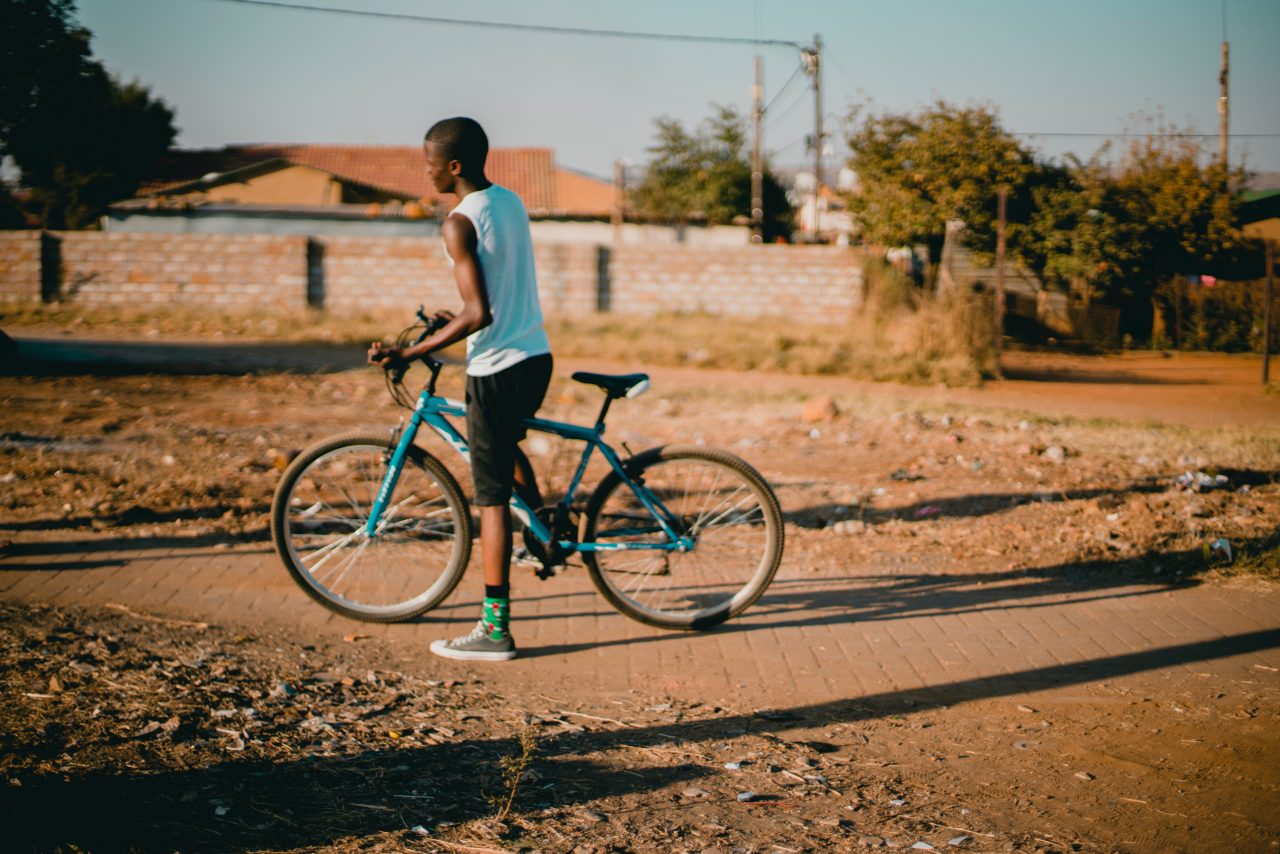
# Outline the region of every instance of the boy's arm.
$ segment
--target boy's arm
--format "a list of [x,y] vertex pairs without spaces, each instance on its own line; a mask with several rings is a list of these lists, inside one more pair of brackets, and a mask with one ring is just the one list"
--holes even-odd
[[454,276],[463,305],[461,311],[451,317],[442,328],[418,344],[404,348],[386,347],[375,343],[369,350],[369,362],[377,364],[393,359],[409,361],[448,346],[491,324],[492,318],[483,273],[477,254],[477,235],[471,220],[456,214],[448,217],[443,224],[442,234],[450,256],[454,261]]

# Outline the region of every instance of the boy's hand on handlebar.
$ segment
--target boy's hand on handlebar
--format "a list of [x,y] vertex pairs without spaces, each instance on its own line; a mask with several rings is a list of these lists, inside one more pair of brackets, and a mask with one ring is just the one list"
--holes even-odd
[[435,312],[432,316],[433,326],[437,329],[441,328],[451,321],[455,318],[455,313],[446,309],[442,309]]
[[386,370],[390,370],[407,366],[407,362],[400,347],[384,345],[378,342],[372,342],[367,353],[368,364],[380,366]]

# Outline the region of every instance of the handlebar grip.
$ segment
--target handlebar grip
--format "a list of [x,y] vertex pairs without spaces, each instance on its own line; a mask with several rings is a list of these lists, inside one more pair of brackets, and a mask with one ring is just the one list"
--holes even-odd
[[402,381],[410,366],[409,362],[401,360],[397,360],[385,367],[385,371],[394,382],[398,383]]

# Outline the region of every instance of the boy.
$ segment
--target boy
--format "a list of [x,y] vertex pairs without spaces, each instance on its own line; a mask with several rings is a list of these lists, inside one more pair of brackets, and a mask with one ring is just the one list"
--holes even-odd
[[516,193],[490,182],[483,172],[489,144],[481,126],[470,118],[452,118],[435,123],[424,137],[427,176],[438,193],[453,193],[461,200],[443,222],[442,233],[463,306],[458,315],[440,314],[448,323],[421,343],[404,349],[373,344],[368,352],[369,362],[382,365],[414,359],[467,338],[467,430],[476,503],[481,519],[480,538],[485,590],[482,618],[469,635],[431,643],[431,652],[444,657],[469,660],[509,660],[517,654],[509,626],[510,565],[513,529],[508,504],[514,483],[516,445],[525,436],[519,420],[533,415],[542,403],[551,376],[552,360],[539,304],[527,211]]

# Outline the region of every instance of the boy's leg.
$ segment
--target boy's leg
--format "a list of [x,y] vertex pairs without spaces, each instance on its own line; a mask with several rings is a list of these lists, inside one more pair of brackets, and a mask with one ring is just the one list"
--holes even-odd
[[483,660],[504,660],[515,657],[515,645],[509,630],[509,588],[512,539],[512,523],[508,504],[516,475],[516,448],[524,433],[519,421],[536,413],[544,398],[551,371],[551,360],[548,356],[531,359],[491,377],[469,377],[467,391],[468,417],[468,440],[471,450],[475,500],[481,519],[480,542],[485,595],[482,617],[471,634],[451,641],[435,641],[431,651],[444,657]]
[[512,546],[512,525],[509,505],[479,507],[481,525],[480,536],[484,584],[488,587],[509,587],[510,571],[510,561]]

